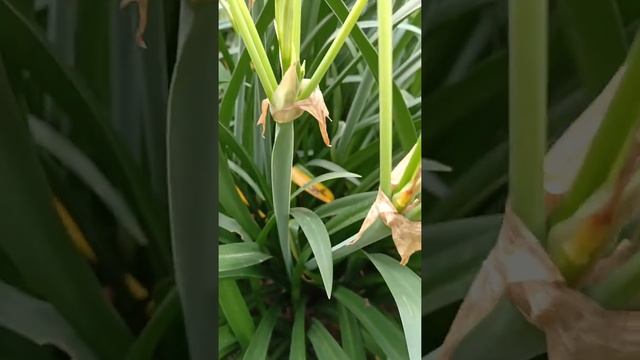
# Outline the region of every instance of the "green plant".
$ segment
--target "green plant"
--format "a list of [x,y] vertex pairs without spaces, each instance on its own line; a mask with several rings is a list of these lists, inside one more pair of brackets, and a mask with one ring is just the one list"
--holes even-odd
[[[84,2],[0,0],[0,217],[0,358],[61,359],[69,355],[84,359],[210,359],[218,336],[218,358],[293,358],[318,357],[363,359],[372,355],[396,359],[419,356],[418,283],[419,255],[414,255],[405,268],[399,265],[388,227],[377,221],[354,245],[350,245],[374,199],[379,180],[419,142],[420,114],[420,1],[407,1],[383,8],[388,31],[377,33],[376,1],[348,3],[338,0],[314,1],[253,1],[250,12],[243,1],[228,1],[236,32],[223,8],[214,1],[122,1],[123,9],[111,0]],[[392,70],[394,82],[384,89],[385,106],[393,108],[393,134],[384,132],[385,172],[379,172],[378,69],[377,38],[389,40],[393,26],[393,59],[379,66],[388,82]],[[326,123],[326,137],[319,136],[313,120],[282,114],[282,123],[265,122],[264,138],[256,124],[266,97],[278,111],[296,101],[322,117],[324,108],[303,102],[318,99],[319,88],[332,121]],[[294,92],[285,87],[283,98],[273,98],[289,65],[294,64]],[[402,177],[405,184],[416,178],[415,173]],[[394,300],[410,295],[409,303]],[[413,156],[410,168],[419,169]],[[331,147],[324,144],[330,133]]]
[[[640,14],[636,5],[626,1],[595,1],[590,3],[568,0],[551,2],[546,10],[544,2],[514,1],[481,5],[464,2],[432,13],[432,19],[438,19],[426,41],[440,47],[436,39],[458,32],[470,39],[461,46],[451,46],[450,52],[455,61],[467,64],[463,75],[446,65],[443,59],[431,58],[432,67],[449,70],[452,77],[437,84],[424,104],[443,111],[428,127],[432,136],[426,139],[429,155],[454,168],[451,173],[436,176],[432,190],[434,206],[428,209],[424,237],[432,251],[426,254],[424,262],[432,265],[424,277],[423,322],[443,324],[432,329],[427,340],[432,351],[427,359],[437,358],[440,345],[458,308],[482,262],[497,239],[502,210],[508,197],[514,210],[543,244],[569,284],[589,295],[607,308],[633,308],[635,261],[630,259],[596,286],[581,285],[579,281],[600,257],[612,250],[629,232],[621,230],[635,219],[624,203],[630,199],[637,170],[630,165],[629,157],[635,156],[631,138],[637,129],[637,76],[633,76],[638,48],[636,20]],[[545,358],[545,339],[543,333],[527,322],[505,298],[462,342],[455,354],[456,359],[487,358],[524,359]],[[563,138],[558,142],[574,142],[548,154],[543,168],[544,143],[554,144],[575,118],[573,139]],[[443,99],[472,93],[482,95],[458,104],[455,110],[443,103]],[[509,44],[502,42],[496,47],[489,47],[490,34],[502,34],[508,28]],[[589,136],[584,121],[602,125],[593,128],[594,140],[583,143],[576,138]],[[461,135],[463,130],[468,133],[492,135],[472,139]],[[463,31],[463,21],[474,20],[477,26]],[[508,27],[487,25],[496,16]],[[610,80],[612,84],[599,99],[593,100]],[[595,23],[602,24],[596,37],[591,31]],[[563,37],[545,37],[557,30],[562,30]],[[613,77],[626,59],[627,70]],[[459,134],[455,141],[445,142],[446,135]],[[591,103],[585,115],[577,117]],[[625,196],[615,195],[623,188]]]
[[[246,263],[237,263],[233,269],[237,274],[220,272],[230,290],[219,294],[222,313],[238,344],[225,352],[263,357],[269,349],[270,356],[300,359],[313,352],[318,358],[364,358],[366,352],[391,358],[419,358],[419,324],[416,320],[418,276],[387,255],[362,253],[359,249],[376,241],[372,251],[388,251],[390,242],[378,242],[389,235],[389,230],[381,224],[367,231],[356,245],[350,245],[375,196],[376,179],[392,194],[390,186],[392,154],[403,155],[392,147],[391,108],[396,105],[408,115],[397,121],[405,125],[399,136],[407,152],[419,140],[405,98],[393,97],[399,86],[410,87],[409,98],[421,93],[414,86],[418,68],[392,67],[392,25],[419,22],[420,2],[401,3],[393,16],[391,1],[355,1],[349,12],[342,1],[329,1],[303,8],[300,1],[266,1],[253,4],[253,18],[243,2],[229,0],[222,3],[234,32],[225,32],[220,58],[231,79],[224,85],[220,108],[220,131],[229,135],[221,138],[223,162],[235,165],[220,168],[220,176],[228,180],[219,192],[230,194],[219,204],[231,221],[225,230],[237,233],[241,228],[259,247],[246,254]],[[399,301],[398,306],[405,332],[379,306],[407,297],[409,302]],[[361,30],[356,21],[378,7],[377,20],[365,23],[381,24],[380,32]],[[410,50],[419,47],[419,37],[404,31],[399,38],[410,46],[395,54],[401,59],[411,55]],[[238,246],[241,237],[221,239],[220,250]],[[392,71],[407,72],[405,84],[391,83]],[[293,325],[279,327],[270,320],[272,316],[289,318]],[[312,115],[320,126],[321,142],[318,135],[304,111]],[[263,138],[257,136],[254,127],[258,111]],[[384,114],[378,128],[375,109],[378,102]],[[380,78],[379,101],[370,81]],[[219,258],[221,263],[234,260],[239,251]],[[309,169],[322,168],[330,172],[314,177]],[[379,35],[380,53],[376,52],[370,39]],[[392,293],[375,290],[386,281]],[[417,171],[419,162],[412,161],[411,176]],[[300,188],[291,194],[292,179]],[[257,76],[247,71],[251,63],[256,70]],[[250,180],[232,169],[243,169]],[[253,296],[258,289],[265,289],[265,295]],[[250,235],[255,223],[259,234]],[[266,27],[274,18],[274,30]],[[355,47],[346,42],[350,34]],[[364,180],[357,173],[370,173]],[[350,76],[355,83],[343,81]],[[333,122],[324,123],[329,115]],[[335,27],[337,19],[344,24]],[[414,153],[420,159],[419,147]],[[408,267],[416,269],[413,260]],[[271,64],[279,64],[275,72]]]

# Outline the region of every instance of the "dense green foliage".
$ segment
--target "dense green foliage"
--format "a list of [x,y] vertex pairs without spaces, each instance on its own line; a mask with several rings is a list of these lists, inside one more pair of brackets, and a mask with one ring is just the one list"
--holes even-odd
[[[305,2],[301,12],[300,53],[287,36],[295,36],[295,19],[278,26],[277,19],[280,4],[290,4],[295,9],[296,1],[256,1],[250,11],[257,30],[253,36],[250,23],[239,20],[232,25],[223,15],[219,24],[224,42],[220,47],[221,88],[219,126],[222,153],[220,171],[220,204],[226,220],[220,250],[255,241],[259,247],[242,253],[245,263],[236,263],[234,270],[221,273],[227,292],[220,291],[221,326],[229,326],[238,342],[223,350],[232,357],[263,358],[266,352],[272,358],[364,359],[367,354],[391,359],[420,358],[419,291],[419,254],[412,257],[408,267],[401,266],[387,228],[379,222],[365,233],[356,245],[349,245],[373,202],[380,178],[380,153],[378,106],[377,1],[348,3],[335,1]],[[393,164],[397,164],[417,140],[420,127],[421,70],[420,1],[395,3],[393,18],[393,86],[387,87],[394,95],[394,131]],[[318,82],[332,121],[327,123],[331,147],[324,143],[315,119],[306,113],[293,122],[275,124],[269,116],[264,137],[255,129],[263,98],[278,104],[278,90],[273,92],[269,73],[282,80],[290,60],[300,58],[305,77]],[[310,184],[297,183],[290,191],[289,172],[292,164],[306,172]],[[242,12],[229,0],[229,15],[240,20]],[[230,264],[240,252],[230,251],[219,261]],[[345,33],[340,24],[358,20],[358,26]],[[317,194],[327,190],[335,200],[323,203]],[[358,18],[348,11],[352,6],[361,8],[365,9]],[[333,38],[348,39],[342,48],[333,45]],[[255,61],[258,76],[250,72],[249,58]],[[274,313],[279,316],[278,324],[271,323]],[[267,61],[259,49],[263,45]],[[358,250],[368,245],[366,253]],[[270,26],[276,16],[275,27]]]
[[[325,204],[294,184],[290,186],[290,236],[292,273],[287,271],[275,220],[271,159],[274,137],[274,123],[269,120],[264,139],[256,123],[264,93],[242,44],[216,1],[150,0],[144,50],[136,46],[137,4],[121,9],[116,1],[44,1],[0,0],[0,327],[0,358],[63,359],[68,354],[84,359],[210,359],[218,332],[219,358],[341,358],[362,359],[373,356],[398,360],[417,353],[420,252],[403,268],[387,228],[378,222],[352,247],[340,246],[353,238],[374,199],[379,180],[378,75],[376,1],[369,1],[343,46],[319,83],[332,120],[327,124],[333,147],[325,147],[314,119],[306,115],[291,125],[294,163],[308,169],[336,198]],[[393,165],[412,148],[421,127],[421,1],[405,1],[394,4]],[[309,76],[315,71],[354,2],[304,0],[300,55]],[[280,64],[273,22],[275,0],[253,2],[251,13],[271,64]],[[214,266],[217,252],[220,272]],[[279,66],[272,67],[280,80]],[[216,39],[220,46],[214,60]]]

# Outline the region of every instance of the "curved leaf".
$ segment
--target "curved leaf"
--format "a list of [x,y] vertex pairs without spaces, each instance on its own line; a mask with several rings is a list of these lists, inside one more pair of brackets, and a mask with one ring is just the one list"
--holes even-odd
[[289,358],[291,360],[306,360],[305,335],[305,308],[304,303],[297,308],[294,319],[294,322],[291,335],[290,353]]
[[308,209],[304,208],[292,208],[291,214],[301,227],[308,241],[315,256],[325,288],[326,293],[328,298],[330,298],[332,289],[333,279],[333,263],[331,253],[331,244],[329,236],[325,227],[321,220],[315,213]]
[[312,344],[317,357],[320,360],[349,360],[348,356],[322,324],[316,319],[312,319],[312,324],[309,330],[309,338]]
[[41,345],[48,344],[55,345],[73,358],[84,359],[97,359],[94,353],[76,333],[76,332],[58,312],[54,307],[47,303],[32,297],[0,281],[0,326],[11,330]]
[[280,310],[272,309],[270,310],[261,321],[252,338],[248,348],[243,357],[243,360],[258,360],[267,358],[267,353],[272,333],[275,327],[277,318]]
[[406,343],[405,342],[402,332],[398,326],[365,300],[355,293],[343,287],[340,287],[335,290],[334,295],[338,301],[344,305],[359,321],[370,334],[390,359],[407,359],[408,357],[406,348],[402,345]]
[[[0,57],[0,112],[3,116],[0,125],[0,192],[2,200],[0,204],[0,247],[19,271],[24,281],[60,312],[77,333],[97,354],[106,359],[122,359],[132,339],[130,331],[103,296],[98,280],[88,265],[73,246],[53,208],[52,195],[36,155],[26,122],[21,118]],[[110,340],[107,344],[104,339]]]
[[242,240],[247,242],[252,241],[250,237],[238,222],[234,219],[227,216],[222,213],[218,213],[218,223],[220,227],[230,232],[233,232],[238,234]]
[[217,223],[211,219],[217,212],[217,195],[214,185],[217,181],[216,152],[217,128],[214,120],[216,115],[214,101],[217,91],[217,55],[214,50],[218,30],[210,24],[210,19],[216,18],[217,4],[209,0],[196,3],[182,2],[180,30],[183,36],[171,84],[168,117],[168,178],[171,228],[176,282],[182,305],[190,354],[193,359],[206,359],[216,352],[216,343],[209,338],[217,329],[215,304],[217,300],[216,269],[217,248],[214,240],[217,235]]
[[153,359],[156,348],[159,342],[165,334],[167,327],[174,321],[179,319],[180,311],[180,304],[176,289],[174,287],[164,298],[154,314],[128,352],[126,360],[140,360]]
[[384,254],[367,254],[368,257],[383,277],[393,296],[398,308],[403,326],[409,357],[412,360],[419,360],[421,356],[421,289],[420,278],[412,270],[405,266],[401,266],[399,262]]
[[331,172],[316,177],[312,179],[303,186],[297,189],[289,198],[293,199],[301,193],[315,184],[334,179],[345,178],[360,178],[361,176],[357,174],[349,172]]
[[218,271],[223,272],[242,269],[265,261],[271,258],[271,256],[260,251],[259,246],[255,243],[234,243],[230,244],[219,245],[218,251],[219,261]]
[[103,202],[122,226],[143,246],[149,243],[133,212],[118,191],[87,156],[71,142],[46,123],[30,115],[29,124],[32,135],[36,143],[45,149],[87,185]]

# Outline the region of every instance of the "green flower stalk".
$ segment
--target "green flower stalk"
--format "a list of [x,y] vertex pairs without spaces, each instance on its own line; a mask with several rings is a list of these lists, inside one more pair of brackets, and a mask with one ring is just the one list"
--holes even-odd
[[392,4],[391,0],[379,0],[377,6],[378,10],[379,30],[379,76],[380,136],[380,188],[387,197],[391,196],[392,147],[393,127],[392,122],[393,92],[392,88],[393,82],[393,59],[392,36]]
[[273,147],[271,163],[273,203],[279,240],[288,276],[291,277],[292,267],[292,258],[290,249],[288,225],[290,217],[291,172],[293,163],[294,145],[294,132],[293,121],[299,118],[305,111],[311,114],[318,122],[324,143],[330,147],[330,142],[326,127],[326,119],[329,113],[319,88],[320,82],[335,59],[367,3],[366,0],[357,1],[311,79],[304,79],[304,67],[300,63],[300,42],[301,0],[275,0],[275,25],[280,51],[280,63],[283,76],[277,85],[271,66],[245,3],[241,0],[221,0],[222,5],[229,14],[233,27],[241,35],[267,97],[262,103],[258,125],[262,125],[263,135],[265,130],[268,110],[276,123],[276,133]]

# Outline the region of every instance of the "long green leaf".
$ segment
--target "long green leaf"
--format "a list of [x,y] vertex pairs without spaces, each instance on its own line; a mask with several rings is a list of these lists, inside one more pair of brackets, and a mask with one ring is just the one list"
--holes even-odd
[[292,265],[292,256],[290,251],[288,226],[290,211],[291,173],[294,146],[293,142],[294,134],[294,124],[291,122],[284,124],[277,124],[277,129],[272,154],[271,168],[274,209],[280,245],[287,273],[290,277]]
[[97,357],[62,316],[58,313],[54,307],[47,303],[32,297],[0,281],[0,326],[11,330],[38,344],[43,345],[47,344],[56,346],[73,358],[86,359],[97,359]]
[[18,359],[40,360],[56,360],[56,358],[48,349],[37,344],[14,332],[0,326],[0,355],[6,359],[13,359],[20,360]]
[[338,301],[348,308],[351,313],[357,318],[364,328],[368,331],[385,353],[391,359],[408,359],[407,349],[403,345],[405,342],[402,332],[398,326],[365,300],[355,293],[343,287],[339,287],[334,291],[334,295]]
[[[241,56],[236,64],[227,88],[227,90],[220,105],[219,118],[224,126],[225,125],[229,124],[232,119],[233,110],[238,92],[244,81],[246,76],[250,73],[250,59],[248,51],[244,49]],[[258,33],[264,33],[268,26],[274,18],[274,11],[273,0],[269,0],[263,8],[258,20],[255,25]]]
[[338,303],[338,313],[341,337],[341,342],[345,352],[351,360],[365,360],[366,358],[360,327],[355,318],[347,309],[344,305]]
[[88,157],[84,154],[71,142],[46,123],[34,117],[29,117],[29,125],[33,138],[37,144],[47,150],[50,154],[54,156],[89,187],[103,202],[125,229],[138,241],[139,245],[143,246],[148,244],[147,238],[143,232],[134,214],[118,191]]
[[312,323],[308,335],[318,359],[321,360],[350,360],[349,356],[344,351],[332,336],[321,323],[316,319],[312,319]]
[[597,188],[603,184],[618,160],[628,141],[630,135],[638,126],[640,119],[640,104],[637,100],[637,95],[640,91],[640,34],[637,34],[626,61],[626,70],[615,94],[608,108],[602,123],[593,139],[579,171],[569,191],[551,215],[550,226],[554,225],[572,215],[579,207]]
[[311,210],[304,208],[292,208],[291,213],[302,229],[308,241],[315,256],[324,284],[327,297],[330,298],[333,284],[333,265],[331,253],[331,244],[329,236],[325,227],[320,218]]
[[227,216],[222,213],[218,213],[218,223],[219,227],[224,229],[230,232],[233,232],[238,234],[242,240],[247,242],[252,241],[251,237],[247,234],[240,224],[234,219]]
[[218,189],[219,203],[229,216],[238,222],[251,238],[257,238],[260,230],[254,219],[252,217],[247,207],[242,202],[237,190],[229,168],[228,162],[222,150],[218,146]]
[[358,178],[362,177],[358,174],[348,172],[331,172],[315,177],[298,189],[291,195],[291,199],[293,199],[301,193],[306,190],[318,183],[334,179],[345,178]]
[[218,354],[219,354],[219,358],[223,358],[224,354],[226,354],[237,342],[237,341],[229,326],[225,325],[218,329],[218,345],[219,349]]
[[245,349],[248,345],[255,331],[255,326],[247,305],[241,293],[235,280],[225,279],[219,281],[219,303],[225,318],[239,342]]
[[258,264],[271,258],[271,256],[260,251],[259,246],[255,243],[233,243],[231,244],[220,245],[218,250],[219,262],[218,271],[222,272],[236,270]]
[[420,278],[411,270],[385,254],[366,254],[383,277],[393,296],[398,308],[403,326],[409,356],[411,360],[419,360],[421,356],[421,298],[420,300],[421,289]]
[[96,278],[88,265],[82,260],[57,217],[52,204],[52,196],[43,172],[39,165],[26,122],[21,117],[7,80],[2,59],[0,59],[0,113],[4,114],[0,126],[0,187],[3,199],[0,205],[0,246],[19,271],[25,282],[38,291],[44,299],[53,305],[97,355],[107,359],[122,359],[132,339],[128,328],[106,301]]
[[259,360],[267,358],[267,353],[273,331],[274,330],[279,312],[277,309],[271,309],[261,321],[252,338],[248,348],[243,357],[243,360]]
[[[334,264],[338,261],[355,252],[365,247],[383,239],[391,235],[390,229],[383,224],[380,220],[376,220],[371,226],[370,228],[365,231],[357,242],[352,243],[355,239],[355,235],[332,247],[331,251]],[[308,261],[305,265],[308,269],[314,269],[319,267],[315,258]]]
[[174,287],[165,297],[159,306],[155,311],[153,316],[144,328],[128,352],[126,360],[149,360],[154,358],[156,348],[159,342],[165,334],[168,327],[175,321],[180,318],[180,304],[177,292]]
[[289,360],[306,360],[305,332],[305,305],[301,304],[296,310],[294,318],[294,323],[292,328],[291,337],[290,351]]
[[71,119],[73,127],[72,135],[75,144],[86,154],[92,154],[91,158],[102,171],[109,176],[114,184],[122,184],[122,192],[130,202],[143,223],[144,229],[150,236],[151,246],[162,263],[168,266],[170,262],[170,247],[165,209],[158,206],[152,194],[152,189],[145,184],[141,175],[132,158],[116,138],[108,123],[105,111],[92,93],[60,59],[52,49],[43,32],[35,25],[18,11],[10,0],[0,0],[0,22],[9,30],[0,32],[0,46],[12,50],[3,54],[15,63],[29,70],[30,74],[38,83],[66,113]]
[[217,54],[212,50],[216,40],[216,30],[209,21],[216,16],[217,4],[209,0],[193,4],[189,2],[182,2],[181,31],[184,35],[174,72],[170,92],[168,123],[168,172],[171,227],[176,283],[182,304],[191,359],[209,359],[215,352],[215,342],[209,338],[217,330],[215,304],[217,300],[216,271],[215,260],[217,256],[216,244],[217,228],[215,217],[217,213],[215,184],[217,179],[216,144],[215,104],[213,100],[217,91]]

